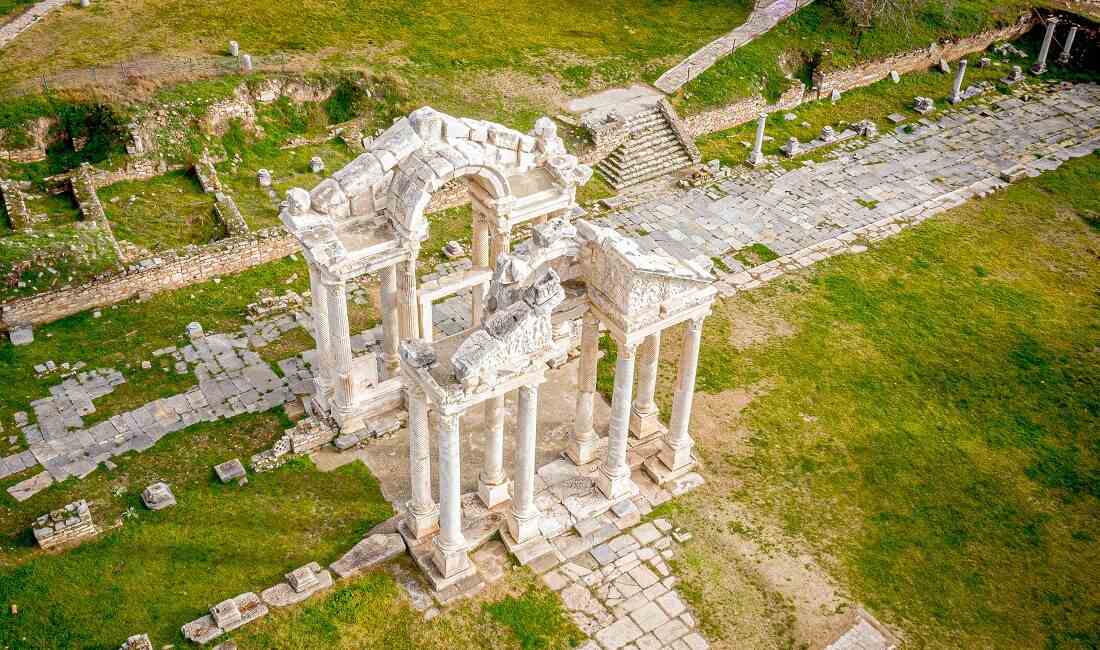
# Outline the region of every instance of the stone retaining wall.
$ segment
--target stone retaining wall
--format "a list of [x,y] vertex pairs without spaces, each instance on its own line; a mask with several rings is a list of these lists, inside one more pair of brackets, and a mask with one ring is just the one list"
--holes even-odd
[[103,307],[146,293],[150,294],[179,288],[221,276],[240,272],[257,265],[273,261],[294,253],[298,248],[297,242],[280,228],[270,228],[245,237],[230,238],[199,248],[195,254],[162,261],[160,265],[108,274],[84,285],[42,293],[11,301],[0,306],[0,329],[9,329],[15,324],[45,324],[85,310]]
[[1034,20],[1028,15],[1023,15],[1017,24],[944,44],[935,43],[930,46],[853,68],[822,73],[816,76],[814,88],[808,91],[801,82],[783,93],[777,103],[769,104],[763,96],[750,97],[721,107],[711,109],[682,119],[688,132],[695,138],[753,121],[762,112],[790,111],[805,102],[831,95],[833,90],[845,91],[869,85],[888,77],[892,70],[902,74],[926,69],[937,64],[940,59],[955,60],[975,52],[983,51],[996,42],[1016,39],[1034,27]]
[[17,231],[29,229],[36,221],[35,217],[29,212],[19,183],[10,180],[0,179],[0,193],[11,229]]

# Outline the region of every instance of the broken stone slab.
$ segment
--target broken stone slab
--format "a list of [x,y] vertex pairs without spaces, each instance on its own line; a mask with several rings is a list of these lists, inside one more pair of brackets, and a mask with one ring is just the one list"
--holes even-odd
[[285,574],[287,581],[276,585],[265,590],[261,593],[261,599],[268,605],[274,607],[283,607],[300,602],[320,591],[331,588],[333,584],[332,574],[328,570],[324,570],[315,561]]
[[243,465],[239,459],[235,458],[215,466],[214,469],[219,479],[223,483],[228,483],[237,479],[244,478],[246,473]]
[[28,345],[34,341],[33,328],[29,325],[17,325],[12,327],[9,333],[10,340],[13,346],[19,346]]
[[445,243],[443,250],[444,255],[449,259],[455,259],[463,257],[466,253],[461,244],[457,241],[452,240]]
[[913,106],[915,111],[923,115],[933,112],[935,109],[934,100],[927,97],[918,96],[914,100]]
[[147,634],[138,634],[130,636],[120,647],[120,650],[153,650],[153,646]]
[[365,538],[356,545],[338,560],[328,566],[339,578],[347,578],[405,552],[406,546],[400,534],[392,533],[388,534],[376,533]]
[[157,482],[147,487],[142,491],[141,496],[143,503],[150,509],[156,511],[176,505],[176,501],[168,485],[163,482]]
[[54,480],[48,472],[41,472],[8,488],[8,492],[19,502],[23,502],[53,484]]
[[210,607],[210,613],[182,626],[181,631],[185,638],[200,644],[204,644],[225,633],[268,614],[268,608],[253,592],[247,592]]

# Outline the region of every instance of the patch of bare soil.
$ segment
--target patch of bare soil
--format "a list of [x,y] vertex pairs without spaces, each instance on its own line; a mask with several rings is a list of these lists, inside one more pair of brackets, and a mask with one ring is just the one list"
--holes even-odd
[[539,77],[511,70],[501,70],[481,74],[474,78],[462,91],[462,98],[469,103],[476,103],[488,94],[504,98],[508,101],[517,101],[535,106],[552,106],[563,107],[570,97],[562,88],[560,80],[548,73]]
[[730,320],[730,342],[736,349],[741,350],[764,343],[774,337],[789,337],[797,334],[797,327],[776,314],[767,303],[748,304],[743,301],[727,301],[722,306]]
[[[736,467],[748,454],[749,432],[741,421],[741,413],[753,400],[769,390],[765,383],[709,395],[696,395],[692,433],[705,464],[703,472],[708,482],[687,497],[677,523],[690,529],[698,540],[680,569],[687,585],[699,589],[700,615],[715,638],[715,648],[787,647],[823,648],[853,624],[858,605],[835,582],[803,543],[785,534],[778,524],[729,496],[741,486]],[[730,599],[730,595],[755,589],[763,609],[755,627],[744,620],[744,594]]]

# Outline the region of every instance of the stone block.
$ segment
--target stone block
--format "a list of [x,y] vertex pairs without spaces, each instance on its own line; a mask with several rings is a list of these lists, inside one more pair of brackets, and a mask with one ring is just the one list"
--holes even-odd
[[406,545],[400,534],[392,533],[378,533],[369,536],[362,540],[329,567],[339,577],[346,578],[390,559],[406,551]]
[[40,547],[45,549],[76,541],[86,537],[94,536],[98,532],[95,527],[86,501],[79,500],[37,518],[33,525],[33,533]]
[[153,646],[147,634],[138,634],[130,636],[120,647],[120,650],[153,650]]
[[187,325],[185,330],[188,337],[193,340],[201,338],[204,336],[204,332],[200,323],[196,322],[192,322]]
[[152,510],[156,511],[176,505],[176,501],[172,492],[167,484],[163,482],[158,482],[147,487],[142,491],[141,496],[143,503]]
[[33,330],[32,326],[28,325],[16,325],[9,331],[9,337],[12,345],[19,346],[28,345],[34,341]]
[[234,480],[244,478],[246,474],[244,467],[240,460],[235,458],[215,466],[214,469],[219,479],[223,483],[228,483]]
[[333,584],[332,574],[327,570],[323,570],[315,561],[286,574],[287,582],[280,583],[263,591],[260,596],[263,602],[272,607],[283,607],[300,602],[320,591],[330,588]]

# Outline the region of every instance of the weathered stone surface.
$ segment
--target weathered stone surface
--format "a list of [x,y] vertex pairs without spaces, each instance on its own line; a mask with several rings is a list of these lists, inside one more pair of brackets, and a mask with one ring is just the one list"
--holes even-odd
[[141,496],[143,503],[152,510],[159,510],[176,505],[176,500],[168,485],[163,482],[158,482],[147,487],[142,491]]
[[28,325],[19,325],[12,328],[9,333],[9,338],[13,346],[21,346],[28,345],[34,341],[33,328]]
[[199,644],[204,644],[225,633],[266,615],[269,611],[267,606],[251,591],[211,606],[210,613],[182,626],[181,631],[184,637]]
[[287,581],[273,586],[261,592],[261,599],[268,605],[274,607],[283,607],[303,601],[317,592],[331,588],[334,579],[328,570],[324,570],[316,563],[311,563],[286,574]]
[[400,534],[383,534],[379,533],[369,536],[360,542],[343,556],[330,565],[330,569],[341,578],[346,578],[378,564],[386,561],[404,552],[406,546]]
[[33,533],[40,547],[46,549],[73,542],[83,538],[93,536],[98,532],[94,526],[88,504],[83,500],[79,500],[39,517],[33,524]]
[[246,473],[242,463],[239,459],[232,459],[214,467],[215,472],[221,482],[226,483],[245,477]]
[[120,650],[153,650],[153,646],[147,634],[138,634],[130,636],[120,647]]
[[22,502],[53,484],[53,479],[48,472],[41,472],[12,486],[7,490],[17,501]]

